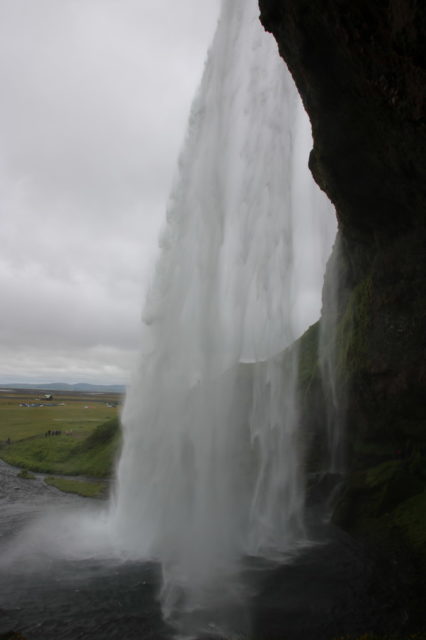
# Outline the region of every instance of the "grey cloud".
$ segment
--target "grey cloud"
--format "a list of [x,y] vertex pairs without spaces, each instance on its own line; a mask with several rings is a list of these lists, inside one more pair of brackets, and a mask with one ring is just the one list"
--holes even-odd
[[58,381],[71,383],[80,382],[93,382],[101,384],[127,384],[129,380],[129,373],[135,365],[135,351],[121,350],[110,347],[92,347],[88,349],[68,349],[64,348],[59,351],[51,350],[47,351],[31,347],[33,348],[2,348],[2,368],[1,385],[14,382],[40,383]]
[[[218,12],[218,1],[162,0],[3,0],[0,4],[0,219],[2,320],[0,324],[0,377],[13,375],[13,351],[19,377],[38,369],[59,375],[68,361],[69,372],[84,372],[93,380],[106,374],[105,358],[113,353],[116,359],[108,364],[122,375],[136,351],[142,298],[156,252],[157,238],[164,216],[168,194],[192,96],[197,85]],[[84,353],[90,354],[90,366],[84,366]]]

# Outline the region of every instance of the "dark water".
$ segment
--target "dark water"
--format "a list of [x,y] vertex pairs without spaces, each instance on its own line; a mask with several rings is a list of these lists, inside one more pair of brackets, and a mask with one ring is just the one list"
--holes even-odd
[[[17,477],[17,470],[0,461],[0,559],[0,634],[12,630],[20,632],[30,640],[70,640],[85,639],[102,640],[119,638],[165,640],[171,637],[170,631],[163,622],[157,596],[161,580],[159,567],[152,563],[130,563],[92,559],[88,560],[50,558],[46,553],[30,562],[19,556],[8,564],[8,557],[13,549],[13,539],[37,516],[48,510],[53,511],[60,522],[61,514],[73,509],[83,510],[101,508],[95,501],[90,501],[66,494],[44,484],[41,477],[34,480],[24,480]],[[21,548],[26,546],[21,540]]]
[[[161,569],[156,563],[126,562],[108,559],[64,559],[52,553],[31,548],[31,537],[24,538],[17,547],[14,543],[32,520],[47,509],[54,511],[57,522],[71,509],[96,511],[103,507],[100,503],[64,494],[43,484],[42,479],[23,480],[16,477],[16,470],[0,462],[0,634],[13,630],[21,632],[29,640],[168,640],[179,635],[175,627],[164,622],[158,600],[161,583]],[[193,611],[178,619],[179,626],[195,639],[330,640],[339,636],[365,632],[404,629],[405,610],[391,567],[379,566],[360,545],[341,532],[319,523],[317,518],[311,533],[318,543],[285,562],[275,563],[247,558],[241,571],[239,592],[236,597],[235,585],[224,584],[220,599],[207,611]],[[67,540],[72,541],[74,532],[65,524]],[[47,547],[52,546],[52,532],[47,530],[49,537]],[[11,553],[15,554],[9,563]]]
[[164,625],[156,597],[159,581],[157,567],[148,565],[114,566],[74,562],[76,563],[58,563],[47,571],[36,575],[10,575],[1,587],[2,614],[1,631],[18,630],[30,640],[73,640],[90,638],[94,640],[115,639],[165,639],[171,637]]

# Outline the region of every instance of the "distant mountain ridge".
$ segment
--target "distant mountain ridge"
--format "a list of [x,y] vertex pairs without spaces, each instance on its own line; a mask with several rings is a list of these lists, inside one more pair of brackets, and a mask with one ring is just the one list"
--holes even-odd
[[0,384],[0,388],[15,389],[31,389],[55,391],[68,391],[100,393],[104,392],[117,393],[125,393],[126,389],[125,385],[98,385],[87,383],[80,383],[72,384],[59,382],[57,383],[47,383],[41,384],[33,383],[22,383]]

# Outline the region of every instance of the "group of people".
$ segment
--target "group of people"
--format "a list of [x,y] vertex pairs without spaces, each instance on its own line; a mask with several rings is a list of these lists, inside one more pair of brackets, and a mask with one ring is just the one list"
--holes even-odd
[[60,430],[50,430],[49,428],[49,430],[45,432],[45,437],[53,436],[57,436],[62,434],[62,431]]

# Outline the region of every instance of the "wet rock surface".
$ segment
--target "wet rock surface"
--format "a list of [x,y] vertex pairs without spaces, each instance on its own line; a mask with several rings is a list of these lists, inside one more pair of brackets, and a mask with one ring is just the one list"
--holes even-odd
[[[327,292],[337,285],[337,311],[332,332],[336,337],[336,365],[340,405],[346,417],[347,480],[338,504],[335,521],[382,552],[407,576],[400,593],[408,597],[406,618],[423,630],[426,626],[423,609],[426,548],[425,474],[426,462],[426,221],[426,79],[425,70],[426,4],[417,0],[359,1],[350,4],[341,0],[260,0],[261,22],[276,38],[280,53],[290,69],[312,123],[314,146],[309,163],[315,179],[335,205],[339,225],[338,240],[326,274],[323,299],[327,301]],[[305,406],[306,415],[316,415]]]
[[350,3],[339,0],[323,0],[313,3],[308,0],[260,0],[261,20],[266,29],[274,34],[280,50],[294,78],[312,123],[314,142],[311,165],[315,178],[336,205],[338,218],[346,235],[363,241],[368,233],[386,236],[424,222],[425,187],[423,178],[425,174],[424,130],[425,124],[425,58],[424,41],[426,22],[424,3],[410,0],[394,0],[371,3],[366,0]]
[[336,528],[326,528],[323,533],[324,538],[322,543],[305,551],[290,565],[281,567],[266,577],[262,588],[254,604],[254,637],[265,638],[269,640],[329,640],[344,636],[361,635],[367,632],[376,632],[383,635],[390,632],[397,634],[402,629],[406,630],[407,615],[405,598],[401,598],[401,585],[403,578],[384,560],[368,551],[366,547]]

